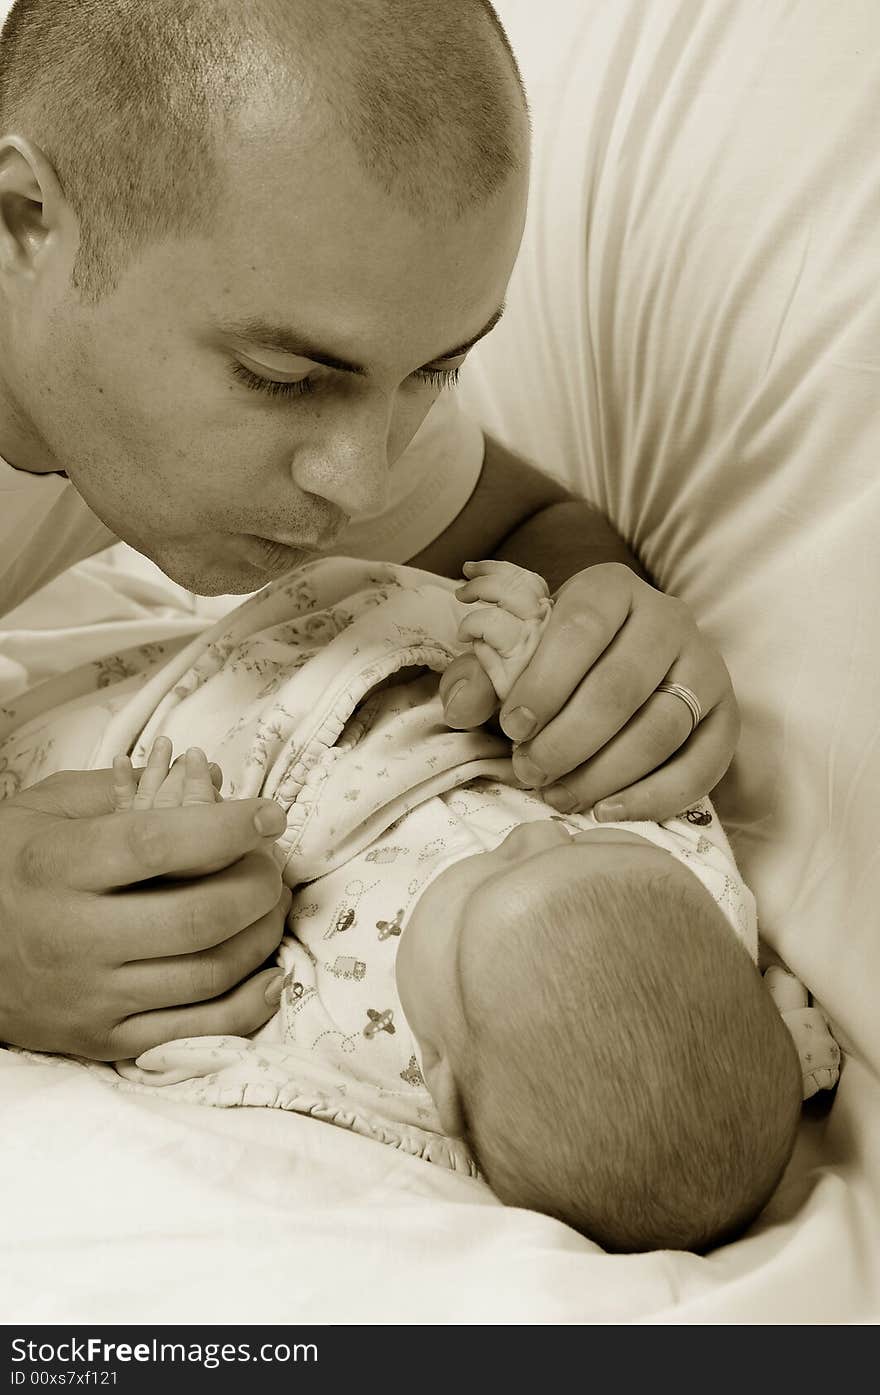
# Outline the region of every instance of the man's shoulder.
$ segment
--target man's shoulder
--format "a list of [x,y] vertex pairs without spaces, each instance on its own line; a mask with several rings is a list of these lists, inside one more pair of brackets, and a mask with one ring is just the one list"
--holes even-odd
[[72,565],[112,545],[117,539],[100,521],[65,476],[57,473],[37,474],[15,469],[2,460],[0,469],[0,615],[5,616],[30,595]]

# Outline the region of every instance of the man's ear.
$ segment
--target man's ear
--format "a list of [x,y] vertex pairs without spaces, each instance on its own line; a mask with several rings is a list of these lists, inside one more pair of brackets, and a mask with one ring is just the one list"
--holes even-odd
[[464,1119],[460,1095],[448,1057],[429,1046],[423,1052],[422,1061],[425,1083],[434,1101],[444,1134],[460,1138],[464,1132]]
[[47,252],[60,233],[66,205],[61,187],[53,168],[40,149],[22,137],[10,135],[0,137],[0,275],[33,278]]

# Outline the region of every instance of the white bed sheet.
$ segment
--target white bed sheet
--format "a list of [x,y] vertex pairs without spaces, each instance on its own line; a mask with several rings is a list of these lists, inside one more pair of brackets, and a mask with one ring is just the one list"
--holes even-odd
[[606,1256],[556,1221],[499,1206],[481,1184],[322,1122],[270,1110],[214,1110],[118,1093],[75,1064],[36,1062],[0,1053],[0,1095],[4,1142],[0,1173],[6,1199],[0,1308],[5,1322],[264,1322],[383,1323],[788,1322],[869,1321],[877,1315],[879,1098],[859,1066],[846,1072],[830,1121],[808,1121],[790,1174],[769,1213],[751,1236],[706,1258],[667,1252],[643,1256]]
[[[319,1322],[388,1323],[775,1322],[870,1321],[880,1308],[880,1088],[859,1061],[847,1062],[833,1109],[808,1108],[795,1157],[773,1202],[748,1237],[706,1258],[671,1252],[642,1256],[608,1256],[554,1220],[501,1207],[484,1185],[322,1122],[267,1109],[215,1110],[127,1092],[76,1062],[0,1050],[0,1187],[7,1203],[0,1247],[0,1314],[10,1322]],[[205,623],[191,599],[122,547],[83,564],[42,592],[12,618],[30,627],[0,637],[3,652],[17,654],[18,678],[0,685],[0,702],[27,678],[28,654],[40,678],[139,638]],[[64,632],[39,628],[58,614],[61,603],[79,622]]]

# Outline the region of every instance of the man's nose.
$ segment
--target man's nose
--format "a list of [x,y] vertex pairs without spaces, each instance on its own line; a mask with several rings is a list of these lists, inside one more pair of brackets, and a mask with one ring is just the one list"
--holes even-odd
[[386,505],[388,484],[388,441],[390,414],[386,400],[379,400],[325,416],[309,441],[297,447],[291,465],[292,478],[300,489],[328,501],[349,518],[381,512]]

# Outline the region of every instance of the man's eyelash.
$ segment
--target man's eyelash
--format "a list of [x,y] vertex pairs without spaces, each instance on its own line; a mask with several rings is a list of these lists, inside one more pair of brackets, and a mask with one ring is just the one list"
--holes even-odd
[[418,370],[415,376],[430,385],[440,389],[451,387],[458,382],[460,374],[460,366],[448,370],[430,369]]
[[[307,377],[294,382],[281,382],[261,377],[253,373],[237,360],[231,363],[231,371],[236,380],[252,390],[264,393],[272,397],[281,397],[290,398],[307,395],[314,390],[311,379]],[[455,385],[459,380],[460,366],[453,369],[423,369],[416,372],[415,377],[433,387],[441,390]]]
[[233,361],[231,365],[231,371],[236,380],[253,390],[265,393],[272,397],[295,397],[309,394],[313,389],[310,379],[304,378],[298,381],[288,382],[281,382],[263,378],[253,373],[238,361]]

